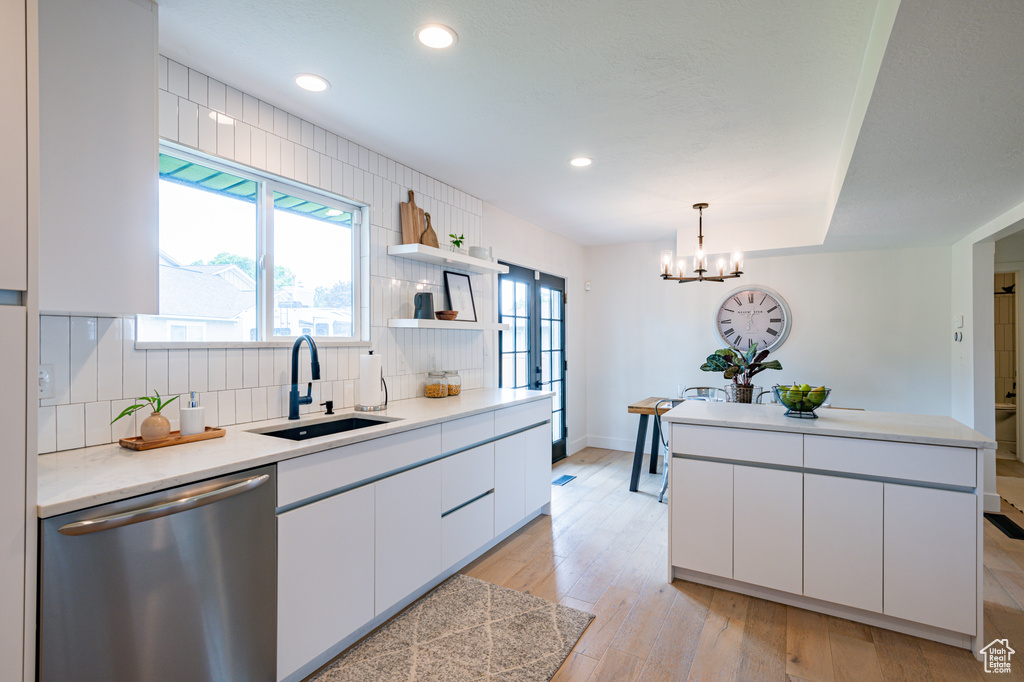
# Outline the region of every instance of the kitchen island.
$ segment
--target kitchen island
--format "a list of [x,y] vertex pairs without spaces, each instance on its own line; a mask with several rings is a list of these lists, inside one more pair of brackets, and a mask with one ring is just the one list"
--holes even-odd
[[782,406],[686,401],[663,416],[670,439],[669,579],[680,578],[907,633],[979,652],[983,645],[983,490],[985,454],[997,446],[988,438],[948,417],[821,409],[818,419],[786,418]]

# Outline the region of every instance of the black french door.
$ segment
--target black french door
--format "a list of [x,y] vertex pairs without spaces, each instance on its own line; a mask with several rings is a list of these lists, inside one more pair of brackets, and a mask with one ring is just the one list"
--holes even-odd
[[528,388],[553,391],[551,423],[552,431],[552,462],[565,458],[567,441],[565,376],[567,364],[565,354],[565,279],[513,265],[508,265],[510,273],[499,275],[499,322],[509,325],[509,330],[499,332],[499,386],[511,388]]

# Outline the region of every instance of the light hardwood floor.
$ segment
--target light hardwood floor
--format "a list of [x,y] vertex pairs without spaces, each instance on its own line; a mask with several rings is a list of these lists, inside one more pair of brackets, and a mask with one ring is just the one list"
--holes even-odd
[[[1024,681],[1024,541],[1010,539],[985,522],[985,639],[1006,637],[1017,651],[1011,675],[987,675],[969,651],[681,580],[667,583],[667,506],[656,502],[661,477],[643,473],[639,493],[627,491],[632,453],[589,448],[555,465],[554,475],[570,474],[578,477],[564,487],[553,487],[552,516],[542,516],[464,569],[463,573],[594,613],[596,617],[554,678],[554,682],[604,682],[710,680],[777,680],[781,682],[862,680],[967,681],[987,678]],[[1024,515],[1004,502],[1004,512],[1024,527]]]

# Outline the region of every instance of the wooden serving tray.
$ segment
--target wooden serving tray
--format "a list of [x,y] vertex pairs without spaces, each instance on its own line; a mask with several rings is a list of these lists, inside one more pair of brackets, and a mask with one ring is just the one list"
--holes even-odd
[[204,433],[185,436],[181,436],[180,431],[172,431],[168,438],[155,441],[143,441],[141,436],[130,438],[121,438],[118,443],[125,448],[141,451],[221,437],[225,436],[226,430],[222,428],[207,426]]

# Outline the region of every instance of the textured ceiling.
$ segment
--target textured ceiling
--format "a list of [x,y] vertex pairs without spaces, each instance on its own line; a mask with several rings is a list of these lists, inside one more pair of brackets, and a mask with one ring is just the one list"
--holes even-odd
[[[711,233],[749,243],[747,250],[822,242],[830,213],[833,217],[826,247],[865,248],[924,241],[945,243],[983,222],[979,207],[989,216],[1021,201],[1019,178],[1021,140],[1021,3],[904,0],[861,130],[854,101],[876,12],[877,0],[793,0],[789,2],[675,0],[629,3],[607,1],[386,0],[343,4],[330,0],[161,0],[160,52],[448,183],[514,215],[587,245],[665,239],[695,226],[694,202],[710,202],[704,223]],[[412,34],[418,25],[435,21],[453,26],[460,35],[455,48],[438,52],[419,46]],[[298,90],[291,80],[297,72],[317,72],[332,82],[332,89],[318,96]],[[591,155],[595,165],[582,170],[569,167],[569,157]],[[843,183],[843,147],[855,143],[849,174]],[[946,187],[971,196],[971,202],[943,201]],[[1000,83],[973,82],[974,73]],[[841,187],[833,215],[831,199]]]
[[900,7],[859,138],[825,242],[826,249],[886,248],[952,243],[1024,201],[1024,3],[999,0],[904,0]]

